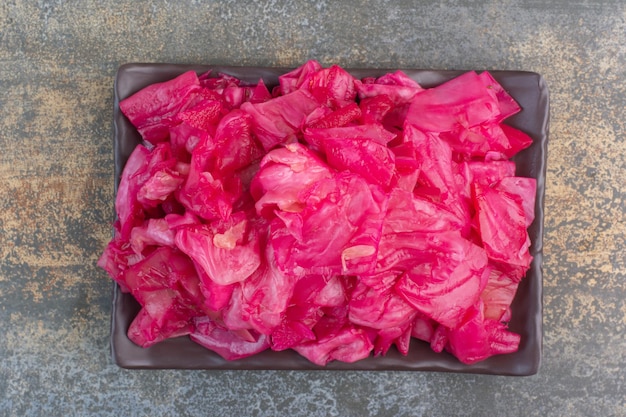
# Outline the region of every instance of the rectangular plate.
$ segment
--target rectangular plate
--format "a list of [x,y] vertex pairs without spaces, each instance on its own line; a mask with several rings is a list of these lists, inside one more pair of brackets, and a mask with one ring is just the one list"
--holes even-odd
[[[163,369],[167,368],[188,369],[236,369],[311,370],[316,369],[339,370],[392,370],[456,372],[522,376],[536,374],[540,365],[542,349],[542,258],[543,214],[549,114],[548,90],[542,77],[537,73],[512,71],[489,71],[518,102],[523,111],[506,120],[508,124],[525,132],[533,138],[533,144],[514,157],[518,175],[537,179],[536,217],[528,232],[532,243],[530,250],[534,259],[526,277],[522,280],[512,305],[512,317],[509,328],[522,336],[518,353],[495,356],[474,365],[464,365],[449,353],[434,353],[426,342],[412,340],[408,356],[402,356],[393,347],[385,357],[372,357],[353,363],[331,362],[325,367],[316,366],[292,350],[277,352],[268,350],[254,356],[236,361],[228,361],[184,337],[167,340],[145,349],[133,344],[126,335],[127,329],[139,310],[139,305],[130,294],[125,294],[115,285],[113,299],[111,334],[111,349],[116,364],[125,368]],[[199,74],[210,70],[232,75],[250,83],[256,83],[261,77],[268,86],[277,85],[278,76],[290,70],[285,68],[271,68],[164,64],[128,64],[120,67],[115,82],[114,127],[115,189],[117,189],[124,164],[135,146],[141,142],[139,134],[119,109],[119,102],[147,85],[168,80],[188,70],[196,70]],[[425,87],[433,87],[463,73],[463,71],[436,71],[405,69],[406,74]],[[349,69],[355,77],[378,76],[394,70],[384,69]]]

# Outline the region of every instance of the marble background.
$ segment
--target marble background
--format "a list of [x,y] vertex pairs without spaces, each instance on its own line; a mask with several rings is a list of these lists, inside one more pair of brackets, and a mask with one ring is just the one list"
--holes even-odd
[[[193,416],[197,415],[418,416],[626,416],[626,314],[625,213],[626,3],[618,0],[566,0],[444,1],[432,6],[427,1],[257,1],[3,0],[0,9],[0,416]],[[127,62],[159,62],[281,66],[296,66],[309,58],[350,67],[408,67],[442,69],[502,69],[535,71],[544,75],[551,93],[551,122],[546,196],[544,286],[544,359],[538,375],[521,378],[429,373],[375,372],[288,372],[126,371],[113,364],[109,352],[111,281],[94,265],[111,234],[113,188],[112,125],[113,80],[118,66]]]

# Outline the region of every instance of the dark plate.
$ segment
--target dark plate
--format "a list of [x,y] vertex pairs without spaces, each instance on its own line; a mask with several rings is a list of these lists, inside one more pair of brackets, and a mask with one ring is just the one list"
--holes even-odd
[[[315,365],[291,350],[279,352],[268,351],[237,361],[227,361],[185,337],[167,340],[147,349],[136,346],[126,336],[127,329],[139,310],[139,306],[131,295],[122,293],[116,284],[113,297],[111,344],[114,360],[120,367],[131,368],[225,369],[342,370],[390,370],[455,372],[506,375],[532,375],[538,371],[542,350],[542,259],[543,213],[547,151],[549,111],[548,92],[543,78],[537,73],[510,71],[490,71],[520,105],[523,111],[506,120],[508,124],[524,131],[533,138],[533,145],[515,156],[517,175],[537,178],[536,218],[529,230],[532,245],[530,249],[534,259],[526,277],[521,283],[512,305],[511,330],[522,335],[518,353],[495,356],[471,366],[465,365],[448,353],[434,353],[428,344],[413,339],[408,356],[402,356],[393,347],[385,357],[370,357],[355,363],[332,362],[323,368]],[[278,76],[289,70],[284,68],[237,67],[223,66],[159,64],[127,64],[119,68],[115,84],[114,120],[115,184],[116,190],[125,161],[140,140],[139,134],[119,110],[119,101],[150,84],[170,79],[188,70],[223,72],[252,83],[261,78],[269,85],[277,84]],[[435,71],[406,69],[406,73],[425,87],[432,87],[461,74],[463,71]],[[349,71],[357,77],[381,75],[390,71],[385,69],[356,69]]]

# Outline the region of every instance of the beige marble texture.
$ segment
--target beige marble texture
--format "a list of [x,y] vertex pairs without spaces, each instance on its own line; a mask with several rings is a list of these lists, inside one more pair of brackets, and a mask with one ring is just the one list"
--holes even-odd
[[[423,1],[245,1],[7,0],[0,3],[0,416],[183,416],[187,415],[432,416],[626,416],[626,213],[626,3],[620,0],[490,1],[453,0],[434,3]],[[119,369],[111,361],[108,342],[112,282],[94,265],[111,234],[113,207],[112,109],[114,73],[125,62],[160,62],[282,66],[295,66],[310,58],[351,67],[529,70],[543,74],[551,92],[551,122],[546,197],[544,252],[544,355],[541,369],[536,376],[520,378],[451,374],[391,372],[271,372],[131,371]]]

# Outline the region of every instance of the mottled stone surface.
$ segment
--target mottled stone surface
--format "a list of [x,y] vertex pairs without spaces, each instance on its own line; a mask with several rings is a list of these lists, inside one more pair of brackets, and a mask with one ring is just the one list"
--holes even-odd
[[[376,1],[364,6],[356,1],[263,1],[250,5],[232,0],[132,2],[128,0],[44,1],[6,0],[0,3],[0,332],[0,416],[170,416],[174,415],[449,416],[455,415],[536,416],[626,416],[626,227],[625,210],[626,4],[619,0],[534,1],[448,1],[433,5],[425,1]],[[111,361],[108,346],[111,282],[94,264],[111,234],[110,225],[113,218],[112,87],[117,66],[136,61],[249,65],[294,66],[309,58],[345,66],[531,70],[544,74],[551,92],[552,105],[546,205],[544,321],[545,325],[544,360],[538,376],[519,378],[431,373],[130,371],[119,369]]]

